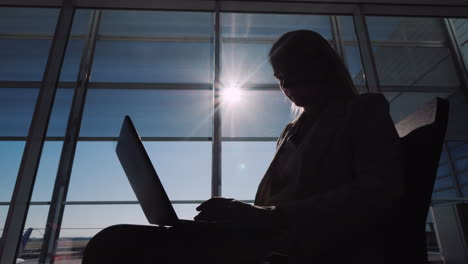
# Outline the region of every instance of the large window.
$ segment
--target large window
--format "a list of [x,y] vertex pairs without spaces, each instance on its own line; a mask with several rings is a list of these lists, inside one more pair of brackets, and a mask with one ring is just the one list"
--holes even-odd
[[461,85],[460,78],[457,73],[454,59],[449,40],[449,32],[443,19],[437,18],[390,17],[368,17],[367,22],[381,89],[391,104],[391,113],[395,123],[414,111],[423,104],[435,97],[447,98],[450,102],[450,110],[449,125],[446,140],[462,140],[459,144],[451,141],[444,145],[444,150],[441,160],[433,194],[433,198],[442,198],[459,197],[463,194],[457,180],[457,173],[452,160],[451,153],[452,145],[463,144],[463,140],[468,140],[468,126],[464,120],[463,114],[468,111]]
[[24,148],[36,101],[39,91],[40,82],[46,66],[47,58],[58,16],[59,9],[10,8],[0,7],[0,56],[1,60],[0,69],[0,164],[1,171],[0,182],[0,234],[3,234],[3,229]]
[[[0,119],[7,124],[0,131],[0,144],[6,144],[0,159],[9,170],[10,177],[0,177],[0,182],[10,179],[10,184],[0,184],[1,188],[11,188],[5,192],[0,192],[10,200],[24,146],[26,141],[33,112],[46,64],[49,51],[58,17],[59,9],[2,8],[1,28],[7,31],[1,34],[1,39],[10,38],[11,46],[7,56],[10,66],[4,69],[2,79],[7,86],[15,88],[0,88],[0,97],[2,101],[0,108],[1,115]],[[32,227],[32,233],[25,247],[18,257],[32,259],[36,259],[40,252],[56,176],[72,99],[82,51],[84,44],[83,36],[87,31],[89,12],[78,11],[71,32],[72,36],[69,42],[61,71],[60,82],[56,94],[48,126],[46,140],[43,148],[32,195],[30,208],[26,220],[24,232]],[[6,218],[7,210],[2,208],[2,215],[0,219],[2,226]],[[13,138],[15,142],[5,142],[4,138]],[[16,25],[11,27],[6,25]]]
[[341,55],[357,85],[362,91],[366,90],[364,83],[357,77],[363,73],[352,18],[344,16],[306,15],[261,14],[231,13],[221,13],[221,68],[222,122],[223,154],[222,158],[223,196],[227,196],[247,200],[253,200],[259,183],[269,164],[276,150],[275,142],[282,130],[292,119],[290,107],[291,103],[279,89],[277,81],[273,75],[272,67],[269,63],[268,53],[273,43],[283,34],[289,31],[303,29],[313,30],[321,34],[337,51]]
[[[376,69],[377,91],[383,93],[390,102],[392,118],[396,123],[434,97],[447,98],[451,103],[449,125],[433,193],[433,203],[442,203],[468,196],[468,109],[466,84],[461,77],[465,70],[459,62],[467,61],[468,19],[450,19],[404,16],[363,16],[368,32],[352,13],[335,15],[333,10],[318,15],[309,10],[293,15],[285,4],[284,14],[275,10],[262,13],[230,11],[165,11],[90,9],[76,10],[49,122],[25,227],[34,229],[29,241],[19,257],[33,260],[39,257],[43,243],[54,243],[43,239],[44,229],[59,222],[47,223],[48,214],[58,208],[64,208],[56,251],[58,263],[79,263],[84,248],[91,237],[104,228],[116,224],[148,224],[115,153],[116,142],[125,115],[131,116],[179,218],[192,219],[196,214],[196,205],[212,196],[212,179],[221,180],[221,196],[253,202],[258,185],[276,152],[276,140],[282,130],[292,119],[291,104],[279,89],[269,62],[268,53],[275,40],[288,31],[302,29],[314,30],[326,38],[344,61],[359,92],[368,92],[366,81],[371,73],[363,69]],[[3,230],[35,107],[58,19],[59,9],[0,7],[0,169],[0,235]],[[51,206],[54,186],[59,169],[69,158],[72,162],[68,192],[64,199]],[[81,116],[74,154],[62,153],[67,138],[67,122],[70,116]],[[428,216],[428,251],[438,251],[432,220]],[[77,99],[77,88],[86,89],[86,96]],[[217,117],[217,91],[221,94],[220,113]],[[211,169],[221,163],[221,175]],[[370,43],[364,43],[363,33],[368,33]],[[85,72],[89,72],[89,82],[84,82]],[[221,150],[212,147],[220,141]],[[363,68],[361,52],[367,63]],[[97,30],[93,31],[93,21],[97,22]],[[90,56],[90,63],[82,64]],[[361,49],[364,44],[372,49]]]

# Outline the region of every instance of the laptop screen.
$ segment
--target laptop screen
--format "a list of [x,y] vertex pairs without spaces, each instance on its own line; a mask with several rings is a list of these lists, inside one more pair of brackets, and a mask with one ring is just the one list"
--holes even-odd
[[178,218],[172,205],[156,172],[152,164],[140,138],[129,116],[126,116],[123,123],[117,145],[116,150],[117,155],[131,185],[149,223],[164,226],[173,226],[178,222]]

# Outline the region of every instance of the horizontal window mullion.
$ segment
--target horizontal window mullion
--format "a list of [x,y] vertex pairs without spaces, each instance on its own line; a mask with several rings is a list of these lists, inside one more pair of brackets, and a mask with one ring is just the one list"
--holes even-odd
[[[30,39],[39,40],[52,40],[53,38],[53,34],[44,34],[24,33],[0,33],[0,39],[25,39],[32,40]],[[78,34],[80,35],[71,35],[70,38],[72,40],[81,40],[79,39],[85,40],[87,35],[83,34]]]
[[[41,87],[41,82],[39,81],[0,81],[0,89],[3,88],[35,88],[39,89],[40,85]],[[59,82],[58,85],[59,88],[73,88],[76,86],[76,82]]]
[[432,201],[468,201],[468,197],[440,197],[438,198],[432,198]]
[[452,93],[462,88],[459,86],[428,86],[406,85],[381,85],[380,87],[382,92],[419,92],[423,93],[434,92],[443,92]]
[[[68,205],[126,205],[139,204],[139,201],[68,201],[63,204]],[[432,201],[468,201],[468,197],[440,197],[438,198],[432,198]],[[174,204],[196,204],[204,202],[206,200],[172,200],[171,203]],[[50,205],[50,202],[42,201],[32,202],[31,201],[30,205]],[[0,206],[9,206],[11,202],[0,202]],[[255,201],[253,200],[239,200],[242,202],[248,203],[252,203]]]
[[221,139],[222,141],[231,142],[238,142],[251,141],[255,142],[266,141],[276,141],[277,139],[277,137],[222,137]]
[[[98,41],[133,41],[137,42],[141,41],[146,42],[169,42],[208,43],[212,42],[212,36],[184,36],[148,35],[137,35],[115,34],[100,34],[97,38]],[[431,47],[448,47],[448,41],[424,40],[419,41],[417,40],[371,40],[372,45],[377,46],[408,46]],[[277,37],[221,37],[221,41],[225,43],[241,43],[264,44],[273,44],[277,39]],[[0,39],[34,39],[38,40],[43,39],[52,39],[53,35],[48,34],[20,33],[0,33]],[[76,35],[71,35],[70,39],[75,40],[86,39],[86,34],[78,34]],[[343,40],[343,45],[358,45],[357,40],[345,40]],[[332,38],[327,40],[332,44],[334,44]]]
[[[175,141],[190,141],[188,142],[195,141],[197,142],[202,141],[210,141],[213,139],[210,137],[141,137],[142,141],[154,142]],[[249,141],[254,142],[272,141],[276,141],[278,137],[222,137],[222,141],[237,142]],[[117,141],[119,137],[79,137],[77,141],[83,141],[92,142],[96,141],[100,142],[105,141]],[[0,141],[26,141],[28,137],[16,137],[4,136],[0,137]],[[45,141],[63,141],[66,137],[46,137]]]
[[422,47],[433,48],[448,47],[448,42],[446,41],[403,41],[394,40],[396,41],[388,40],[371,40],[371,45],[374,47],[382,46],[387,47]]
[[[143,141],[211,141],[211,137],[141,137],[142,142]],[[117,141],[119,137],[80,137],[79,136],[78,141]]]
[[212,90],[212,83],[156,83],[120,82],[89,82],[89,89],[138,89],[161,90]]
[[[133,201],[67,201],[63,203],[66,205],[128,205],[139,204],[139,202],[135,200]],[[207,200],[171,200],[170,202],[173,204],[198,204],[203,202]],[[52,203],[49,201],[33,201],[29,204],[32,205],[49,205]],[[0,206],[9,206],[11,202],[0,202]],[[252,203],[255,201],[253,200],[240,200],[240,201],[248,203]]]

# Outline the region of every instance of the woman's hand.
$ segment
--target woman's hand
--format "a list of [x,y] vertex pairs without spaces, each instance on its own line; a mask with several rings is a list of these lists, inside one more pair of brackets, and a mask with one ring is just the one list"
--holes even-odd
[[278,220],[276,208],[273,206],[264,207],[252,205],[229,198],[216,197],[208,200],[199,205],[196,210],[201,212],[193,219],[204,221],[226,222],[244,228],[263,229],[266,231],[271,231],[275,230],[278,224]]

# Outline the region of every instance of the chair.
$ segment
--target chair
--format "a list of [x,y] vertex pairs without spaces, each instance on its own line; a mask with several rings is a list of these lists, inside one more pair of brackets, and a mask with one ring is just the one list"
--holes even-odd
[[[437,170],[448,121],[449,104],[447,100],[439,98],[435,98],[399,122],[395,126],[401,139],[405,174],[405,195],[401,213],[391,227],[385,232],[388,250],[399,252],[390,256],[391,260],[386,258],[385,263],[409,263],[413,264],[428,263],[426,244],[426,234],[425,227]],[[267,262],[271,264],[280,264],[287,263],[287,258],[275,254]],[[405,259],[398,259],[403,255]]]
[[404,260],[396,260],[396,263],[428,263],[428,259],[426,245],[426,222],[443,143],[448,122],[449,103],[446,99],[436,98],[431,101],[407,117],[396,124],[396,128],[402,141],[403,156],[405,171],[405,195],[403,207],[398,221],[393,228],[398,237],[394,236],[395,250],[400,252],[399,256],[405,256]]

